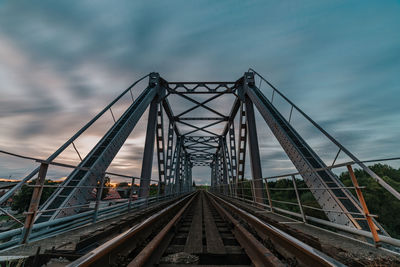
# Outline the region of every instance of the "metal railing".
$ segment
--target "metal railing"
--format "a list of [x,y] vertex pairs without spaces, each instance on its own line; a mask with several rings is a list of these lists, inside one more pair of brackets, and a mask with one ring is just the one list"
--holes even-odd
[[337,151],[335,155],[334,159],[331,165],[334,166],[340,154],[343,153],[348,156],[351,160],[367,173],[396,198],[400,201],[400,193],[387,183],[380,177],[376,174],[362,161],[361,161],[346,148],[337,140],[326,131],[316,122],[310,117],[301,109],[297,106],[265,78],[253,69],[249,67],[249,72],[254,73],[259,80],[258,88],[261,89],[263,83],[267,84],[272,91],[271,97],[269,99],[273,105],[275,94],[279,95],[286,103],[290,105],[290,112],[287,120],[290,125],[293,114],[294,109],[304,118],[316,129],[326,137],[333,144],[337,147]]
[[[262,178],[263,184],[263,188],[258,188],[254,186],[257,179],[248,179],[229,184],[219,184],[211,187],[211,191],[220,195],[235,199],[266,210],[267,212],[276,213],[284,216],[288,216],[298,222],[303,223],[317,225],[329,229],[335,229],[371,239],[378,247],[382,242],[393,246],[400,247],[400,240],[386,235],[378,234],[376,228],[372,222],[372,218],[379,218],[379,216],[370,213],[361,191],[367,188],[366,186],[360,186],[354,174],[352,166],[360,163],[388,161],[391,160],[400,160],[400,158],[390,158],[386,159],[371,160],[360,162],[346,162],[319,169],[312,170],[316,172],[321,170],[347,167],[352,184],[352,186],[343,186],[319,188],[303,187],[298,187],[299,182],[304,182],[301,177],[304,173],[296,172]],[[312,192],[309,190],[330,190],[333,189],[346,189],[354,192],[362,209],[362,213],[333,210],[321,209],[315,200],[315,206],[303,205],[301,198],[302,192]],[[325,216],[324,212],[335,212],[360,216],[369,222],[370,232],[367,231],[331,222]],[[276,199],[274,192],[279,191],[294,192],[294,202],[281,199]],[[284,180],[287,186],[277,187],[271,187],[272,181],[276,183],[280,180]],[[264,197],[261,198],[256,196],[255,189],[262,189]],[[319,212],[321,216],[316,217],[310,215],[311,211]]]
[[[1,207],[0,212],[6,215],[12,220],[24,227],[21,227],[0,233],[0,249],[8,248],[20,244],[44,238],[67,231],[74,229],[83,225],[89,225],[114,216],[125,214],[134,209],[146,207],[153,203],[178,197],[187,193],[193,189],[189,186],[185,187],[178,193],[168,190],[162,189],[163,183],[159,179],[145,179],[151,181],[147,189],[149,190],[156,185],[157,191],[155,196],[141,197],[133,200],[133,192],[140,182],[142,178],[111,172],[107,172],[102,173],[101,177],[110,176],[120,179],[128,179],[130,183],[129,197],[121,202],[112,205],[108,207],[101,207],[101,194],[104,187],[104,178],[99,180],[97,186],[87,186],[82,185],[70,186],[66,184],[67,179],[60,183],[49,185],[45,184],[46,179],[49,167],[57,167],[66,168],[71,171],[78,170],[89,171],[91,169],[59,161],[57,157],[68,148],[73,148],[82,164],[84,160],[75,143],[79,137],[95,124],[105,113],[110,112],[110,117],[115,123],[120,117],[114,112],[120,107],[116,104],[122,105],[121,102],[125,96],[130,97],[133,104],[135,101],[132,89],[146,79],[150,74],[139,79],[126,89],[87,123],[48,158],[44,159],[17,154],[2,150],[0,150],[0,154],[39,163],[39,166],[20,180],[17,181],[16,185],[0,197],[0,206],[11,198],[25,185],[33,189],[32,196],[28,211],[15,216]],[[75,188],[88,189],[93,188],[96,195],[93,208],[93,201],[78,205],[48,209],[41,209],[45,204],[39,206],[43,190],[46,188],[61,189],[70,187]],[[45,222],[35,223],[36,216],[51,211],[69,210],[67,209],[78,209],[79,213],[69,216],[59,218],[55,218]],[[36,178],[36,185],[30,181]],[[172,187],[169,183],[167,186]]]
[[[134,188],[139,188],[139,184],[141,178],[106,171],[105,175],[115,176],[121,179],[127,179],[131,180],[129,197],[118,202],[108,202],[111,206],[101,207],[101,199],[100,197],[104,183],[96,187],[96,200],[82,205],[73,206],[54,209],[39,209],[41,194],[35,196],[35,192],[41,192],[46,188],[59,188],[68,187],[62,183],[49,185],[44,183],[46,176],[40,177],[43,172],[39,171],[36,184],[27,181],[23,184],[33,189],[33,194],[30,206],[28,211],[23,213],[25,217],[25,224],[8,212],[2,209],[0,211],[22,226],[18,228],[6,231],[0,233],[0,250],[10,248],[20,244],[35,241],[49,237],[75,229],[84,225],[90,225],[109,218],[130,213],[134,210],[145,208],[153,204],[168,200],[178,198],[192,191],[191,187],[179,193],[174,193],[168,194],[167,190],[161,190],[162,183],[157,179],[150,179],[149,191],[154,185],[158,188],[155,196],[133,198],[133,194]],[[36,215],[42,213],[55,210],[75,209],[76,208],[82,209],[80,213],[39,223],[34,223]],[[10,156],[33,160],[41,164],[39,170],[53,166],[60,166],[73,169],[80,169],[80,167],[56,162],[47,162],[40,159],[14,154]],[[74,186],[74,188],[94,188],[90,186]],[[32,206],[33,201],[37,204]]]

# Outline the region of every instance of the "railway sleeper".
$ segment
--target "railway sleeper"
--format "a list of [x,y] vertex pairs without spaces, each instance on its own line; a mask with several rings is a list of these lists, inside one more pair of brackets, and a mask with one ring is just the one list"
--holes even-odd
[[229,216],[233,217],[238,220],[238,223],[251,233],[256,239],[287,265],[292,266],[344,266],[344,265],[319,251],[311,247],[309,247],[304,243],[294,237],[271,226],[269,226],[256,217],[220,198],[215,196],[210,196],[213,200],[217,199],[219,204],[223,206],[222,210]]

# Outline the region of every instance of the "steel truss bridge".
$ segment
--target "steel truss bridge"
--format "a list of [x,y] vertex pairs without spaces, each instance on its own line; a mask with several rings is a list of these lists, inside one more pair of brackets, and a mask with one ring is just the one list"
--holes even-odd
[[[124,91],[75,134],[51,156],[45,160],[1,152],[38,161],[40,165],[12,189],[0,198],[0,203],[4,203],[22,186],[32,179],[37,178],[32,198],[23,227],[0,234],[0,239],[5,240],[0,246],[6,248],[36,240],[78,227],[85,224],[116,216],[140,206],[148,206],[151,202],[175,201],[193,194],[192,167],[197,166],[209,167],[211,182],[210,191],[215,198],[210,203],[232,199],[272,212],[281,212],[289,216],[296,217],[303,222],[313,222],[345,232],[362,236],[377,246],[385,243],[399,247],[400,241],[392,238],[369,212],[352,166],[357,165],[400,201],[400,194],[369,168],[269,82],[254,70],[250,69],[236,81],[224,82],[169,82],[156,73],[151,73],[141,78]],[[140,178],[108,172],[108,168],[143,115],[148,110],[147,126]],[[265,123],[297,170],[293,173],[270,177],[263,176],[258,139],[258,127],[259,123]],[[328,165],[296,130],[292,122],[295,113],[307,121],[336,147],[334,160]],[[128,201],[108,208],[99,208],[104,181],[107,174],[130,179],[131,187]],[[107,112],[111,113],[114,122],[112,126],[87,155],[82,158],[74,142]],[[283,210],[275,206],[268,183],[269,179],[291,179],[297,198],[298,213]],[[53,165],[68,168],[72,170],[65,180],[43,204],[39,204],[48,168]],[[328,220],[317,219],[307,215],[300,200],[296,179],[302,179]],[[70,147],[75,149],[81,159],[78,167],[56,161],[60,154]],[[352,187],[345,187],[332,170],[338,167],[347,167],[353,183]],[[133,100],[120,117],[115,117],[112,108],[122,98],[130,95]],[[283,114],[273,102],[278,97],[289,106],[289,114]],[[158,175],[156,179],[151,178],[154,152],[157,158]],[[91,210],[87,210],[94,188],[97,195],[96,206]],[[135,183],[139,183],[139,200],[132,199]],[[251,179],[245,179],[246,160],[250,162]],[[149,196],[151,184],[157,184],[157,196]],[[180,99],[184,104],[178,106],[169,104],[171,98]],[[340,155],[345,155],[349,162],[336,163]],[[135,100],[131,90],[144,89]],[[225,99],[220,106],[213,106],[214,100]],[[256,108],[264,121],[254,119]],[[266,86],[271,94],[265,95],[260,86]],[[205,200],[197,200],[192,203],[204,203]],[[356,198],[349,190],[356,190]]]

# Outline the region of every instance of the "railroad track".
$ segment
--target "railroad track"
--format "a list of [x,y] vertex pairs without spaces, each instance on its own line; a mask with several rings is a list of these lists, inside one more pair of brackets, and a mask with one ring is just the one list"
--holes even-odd
[[181,266],[319,266],[344,266],[338,262],[295,238],[260,220],[256,217],[238,208],[224,200],[214,195],[201,190],[160,211],[123,233],[117,236],[68,265],[69,266],[162,266],[166,267]]

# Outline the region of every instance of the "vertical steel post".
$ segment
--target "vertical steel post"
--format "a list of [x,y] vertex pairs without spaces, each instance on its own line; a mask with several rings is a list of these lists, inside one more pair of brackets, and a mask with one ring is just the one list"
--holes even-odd
[[231,160],[228,149],[226,139],[226,137],[222,137],[222,146],[224,158],[225,166],[226,171],[227,169],[227,175],[228,177],[227,182],[228,182],[226,186],[228,187],[230,196],[234,195],[233,194],[233,187],[232,189],[233,181],[233,175],[232,171]]
[[211,186],[212,192],[216,193],[215,192],[216,188],[216,155],[213,155],[213,160],[211,164],[210,163],[211,171]]
[[373,241],[374,239],[375,246],[380,246],[379,242],[380,242],[379,236],[378,236],[377,232],[377,228],[374,223],[370,214],[366,203],[361,190],[359,186],[358,182],[351,165],[347,165],[347,168],[353,184],[355,188],[359,201],[361,205],[366,219],[372,235]]
[[96,200],[95,207],[93,215],[93,223],[95,223],[97,221],[98,211],[100,205],[102,193],[104,188],[105,175],[103,174],[98,188],[97,189]]
[[211,183],[210,187],[211,185],[211,190],[213,189],[214,183],[214,170],[213,163],[212,161],[210,165],[211,171]]
[[168,135],[167,146],[166,165],[166,180],[167,178],[166,184],[166,188],[165,190],[166,194],[171,194],[172,185],[171,184],[171,173],[173,169],[173,164],[174,164],[172,156],[173,148],[173,147],[174,127],[172,122],[169,122]]
[[223,167],[221,155],[219,150],[218,155],[218,170],[218,174],[217,172],[218,177],[217,181],[219,193],[222,194],[223,192],[222,188],[223,180]]
[[227,160],[225,152],[225,148],[224,144],[223,137],[220,137],[219,143],[220,143],[219,147],[219,151],[222,162],[222,169],[223,173],[222,180],[222,184],[223,194],[226,195],[228,194],[227,190],[228,180],[228,169]]
[[183,185],[184,167],[184,159],[183,150],[181,146],[180,150],[179,159],[180,160],[179,171],[178,188],[179,193],[180,195],[183,191]]
[[174,173],[175,175],[175,182],[174,180],[175,186],[175,192],[176,194],[180,194],[181,190],[180,186],[181,172],[181,150],[183,141],[183,137],[179,136],[178,135],[178,140],[176,146],[176,151],[175,149],[176,155],[176,161]]
[[[163,112],[162,106],[161,102],[158,106],[157,117],[156,136],[157,148],[158,170],[159,177],[158,188],[158,197],[161,193],[165,193],[166,174],[165,150],[164,139],[164,133]],[[164,185],[164,187],[161,186]]]
[[131,185],[129,196],[128,209],[129,210],[131,209],[132,197],[134,189],[135,182],[135,178],[133,177],[132,176]]
[[255,189],[254,179],[252,179],[250,180],[251,184],[250,182],[252,195],[252,200],[254,204],[257,202],[257,198],[256,194]]
[[220,182],[220,166],[219,161],[220,159],[218,153],[216,153],[215,170],[215,179],[216,177],[215,181],[216,191],[217,193],[221,193],[218,191],[220,190],[219,186]]
[[248,96],[245,96],[245,100],[247,121],[247,127],[249,147],[251,168],[252,173],[252,177],[254,184],[254,195],[257,203],[263,203],[263,185],[261,164],[259,152],[259,149],[257,133],[253,104]]
[[268,182],[267,178],[265,181],[265,185],[268,199],[268,202],[270,207],[270,211],[273,212],[272,200],[270,191],[268,183]]
[[173,181],[170,185],[170,194],[176,194],[177,192],[177,183],[178,167],[178,161],[180,148],[180,144],[181,140],[180,136],[176,136],[176,141],[174,153],[172,162],[170,176],[170,180],[172,179]]
[[38,177],[36,184],[37,187],[34,187],[31,200],[28,211],[26,214],[26,217],[23,230],[22,233],[21,244],[27,243],[29,241],[29,237],[34,223],[37,212],[39,206],[45,180],[48,168],[48,163],[41,163],[39,170]]
[[235,133],[234,126],[234,122],[232,122],[229,129],[229,137],[231,156],[231,163],[232,179],[233,189],[232,187],[234,197],[237,197],[237,187],[238,183],[237,178],[237,167],[236,150]]
[[182,178],[183,190],[181,191],[186,192],[187,188],[187,157],[185,153],[184,157],[183,168],[183,180]]
[[157,107],[157,100],[155,97],[151,102],[150,106],[148,119],[147,126],[146,136],[142,166],[139,193],[139,197],[149,197],[149,189],[151,176],[152,172],[152,168],[154,148],[155,135],[156,131]]
[[186,183],[185,187],[186,187],[185,189],[187,193],[189,190],[189,161],[188,156],[189,155],[185,154],[185,182],[186,180],[185,185]]
[[189,163],[189,176],[190,182],[189,187],[190,185],[190,191],[192,191],[196,189],[194,188],[193,187],[193,183],[192,170],[193,166],[191,160]]
[[239,130],[238,151],[237,156],[238,154],[237,174],[238,190],[240,192],[241,198],[244,198],[244,179],[245,165],[246,151],[247,137],[246,116],[245,104],[241,103],[239,118]]
[[304,213],[300,198],[298,191],[296,182],[295,175],[290,176],[292,177],[293,186],[295,190],[296,196],[298,203],[299,208],[301,213],[303,222],[306,222],[305,214]]

